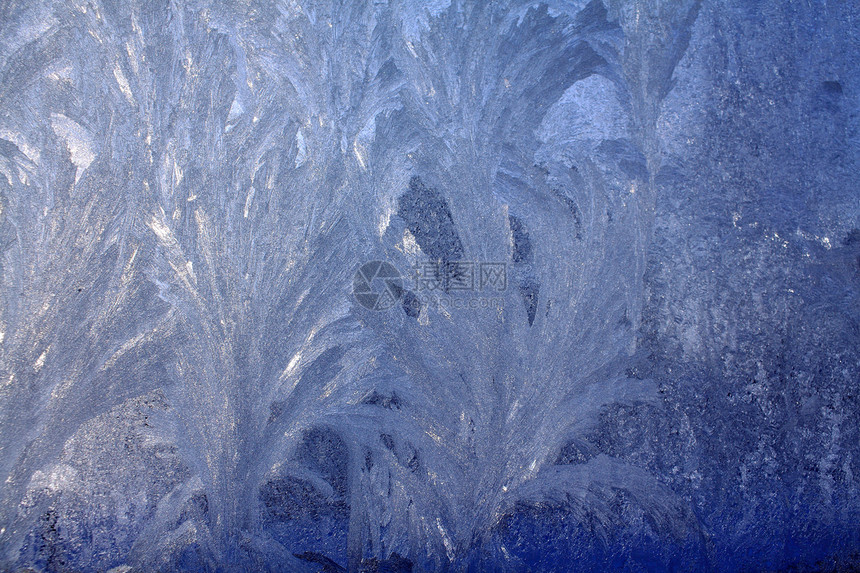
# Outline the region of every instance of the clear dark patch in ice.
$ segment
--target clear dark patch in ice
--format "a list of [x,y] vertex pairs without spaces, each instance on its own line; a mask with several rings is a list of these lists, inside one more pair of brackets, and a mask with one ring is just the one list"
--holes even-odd
[[531,262],[532,258],[532,247],[530,237],[528,231],[522,221],[513,215],[509,215],[509,223],[511,231],[513,243],[512,261],[516,264],[522,264]]
[[462,259],[464,254],[463,246],[459,236],[447,201],[439,192],[425,184],[418,175],[410,179],[408,190],[399,198],[397,214],[403,219],[423,252],[432,260],[443,263],[458,261]]
[[540,285],[534,277],[525,277],[520,282],[518,287],[525,309],[529,326],[533,325],[535,318],[539,302]]

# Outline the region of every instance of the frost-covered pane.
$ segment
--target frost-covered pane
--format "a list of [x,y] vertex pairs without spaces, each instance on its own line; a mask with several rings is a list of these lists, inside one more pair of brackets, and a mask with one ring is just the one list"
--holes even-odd
[[852,570],[860,565],[860,400],[860,203],[857,189],[860,8],[851,2],[780,0],[351,1],[37,0],[0,4],[0,569],[12,571],[701,571]]

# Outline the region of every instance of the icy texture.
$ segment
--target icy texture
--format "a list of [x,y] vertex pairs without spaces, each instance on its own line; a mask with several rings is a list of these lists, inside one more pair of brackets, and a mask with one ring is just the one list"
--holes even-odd
[[[860,10],[850,2],[649,0],[380,2],[65,0],[0,3],[0,546],[0,569],[48,571],[416,571],[775,570],[851,563],[860,547],[860,201],[857,189]],[[434,306],[408,277],[394,308],[370,311],[351,296],[356,269],[373,260],[389,261],[403,273],[432,262],[444,280],[458,261],[505,263],[507,288],[491,292],[495,307]],[[446,286],[439,295],[474,301]]]

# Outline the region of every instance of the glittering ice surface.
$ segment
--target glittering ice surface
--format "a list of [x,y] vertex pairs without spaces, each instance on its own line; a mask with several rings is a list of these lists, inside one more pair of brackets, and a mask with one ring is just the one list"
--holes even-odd
[[350,1],[254,0],[8,0],[0,3],[0,569],[12,571],[701,571],[847,570],[860,564],[860,153],[859,8],[852,2],[789,0]]

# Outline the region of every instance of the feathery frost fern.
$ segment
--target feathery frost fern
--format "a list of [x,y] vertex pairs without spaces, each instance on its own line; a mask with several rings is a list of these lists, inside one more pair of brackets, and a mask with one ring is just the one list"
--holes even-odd
[[[484,559],[511,569],[521,567],[498,535],[507,519],[534,508],[564,507],[604,537],[624,523],[609,501],[617,490],[630,494],[658,531],[682,540],[696,535],[697,525],[682,503],[645,471],[601,455],[579,465],[557,464],[558,451],[589,428],[604,405],[619,400],[649,400],[653,387],[624,374],[636,356],[644,263],[652,226],[661,149],[654,125],[697,12],[696,2],[454,2],[385,4],[365,2],[111,2],[99,0],[4,8],[0,100],[0,238],[3,292],[0,319],[0,461],[3,471],[0,542],[2,564],[51,570],[106,569],[124,564],[145,569],[357,570],[388,559],[427,569],[477,567]],[[349,295],[354,271],[367,260],[389,260],[403,272],[429,261],[504,262],[508,284],[494,309],[424,307],[368,312]]]

